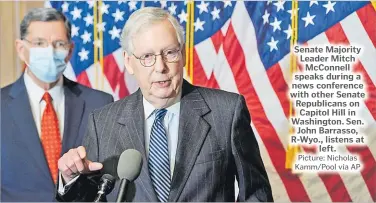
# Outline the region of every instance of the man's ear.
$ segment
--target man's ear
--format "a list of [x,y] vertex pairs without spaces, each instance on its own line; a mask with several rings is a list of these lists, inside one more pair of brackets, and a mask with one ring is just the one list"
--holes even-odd
[[123,53],[124,59],[124,63],[125,67],[129,74],[133,75],[134,73],[134,71],[130,63],[130,57],[131,57],[125,50]]
[[26,49],[23,41],[19,39],[16,39],[15,42],[15,46],[18,56],[21,59],[19,60],[26,61],[25,50]]
[[74,43],[72,40],[72,43],[70,45],[69,52],[66,58],[65,57],[65,62],[68,63],[72,56],[74,48]]

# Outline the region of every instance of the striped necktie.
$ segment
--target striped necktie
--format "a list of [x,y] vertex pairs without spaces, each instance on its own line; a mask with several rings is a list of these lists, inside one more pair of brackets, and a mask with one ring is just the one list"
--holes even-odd
[[155,111],[155,119],[152,128],[150,137],[149,152],[149,158],[148,162],[149,166],[149,170],[154,188],[158,198],[162,202],[167,202],[170,190],[170,167],[168,145],[168,141],[166,131],[163,122],[164,117],[168,111],[165,109],[160,109]]

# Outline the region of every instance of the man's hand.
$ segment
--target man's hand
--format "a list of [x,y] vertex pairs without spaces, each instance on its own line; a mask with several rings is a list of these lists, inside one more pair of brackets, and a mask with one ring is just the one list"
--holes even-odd
[[60,171],[62,174],[63,180],[67,183],[75,177],[79,175],[80,174],[85,174],[102,169],[103,165],[102,164],[97,162],[93,162],[87,159],[86,158],[86,151],[84,147],[80,146],[80,147],[73,149],[71,149],[60,158],[58,162],[58,167]]

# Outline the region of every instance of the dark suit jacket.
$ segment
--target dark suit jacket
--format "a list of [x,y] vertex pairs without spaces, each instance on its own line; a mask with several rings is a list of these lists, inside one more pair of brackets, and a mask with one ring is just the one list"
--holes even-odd
[[[243,96],[219,90],[210,89],[193,86],[184,80],[181,103],[178,145],[176,155],[176,161],[171,186],[169,201],[192,201],[196,202],[211,201],[235,201],[234,182],[236,177],[239,184],[239,192],[238,201],[273,201],[272,193],[268,178],[260,154],[258,144],[250,125],[250,116]],[[90,160],[102,162],[105,166],[102,173],[114,173],[116,166],[116,159],[124,150],[133,148],[141,152],[143,159],[143,166],[140,175],[128,189],[126,201],[148,202],[157,200],[149,174],[144,141],[144,113],[141,90],[121,100],[113,103],[95,111],[90,115],[87,134],[83,140]],[[63,196],[58,195],[57,199],[61,201],[92,201],[97,192],[96,179],[89,176],[81,176]],[[118,180],[115,188],[108,196],[108,201],[115,201],[119,185]]]
[[[37,202],[44,201],[55,201],[55,185],[51,177],[48,166],[33,117],[23,76],[23,75],[14,83],[1,89],[1,201],[20,201],[24,202],[29,201]],[[80,146],[86,129],[89,113],[95,109],[103,106],[113,101],[113,97],[106,93],[91,89],[64,78],[65,110],[64,132],[62,144],[62,154],[75,147]]]

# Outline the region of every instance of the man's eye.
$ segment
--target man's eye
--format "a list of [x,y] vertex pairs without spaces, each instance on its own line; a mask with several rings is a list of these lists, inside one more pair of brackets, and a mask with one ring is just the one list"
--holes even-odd
[[64,47],[65,44],[62,42],[57,42],[56,45],[58,47]]
[[174,50],[168,50],[165,52],[165,56],[174,56],[180,51],[178,50],[172,49]]
[[42,46],[44,43],[40,41],[38,42],[37,42],[32,43],[36,46]]
[[151,54],[146,54],[142,57],[146,60],[152,59],[153,55]]

